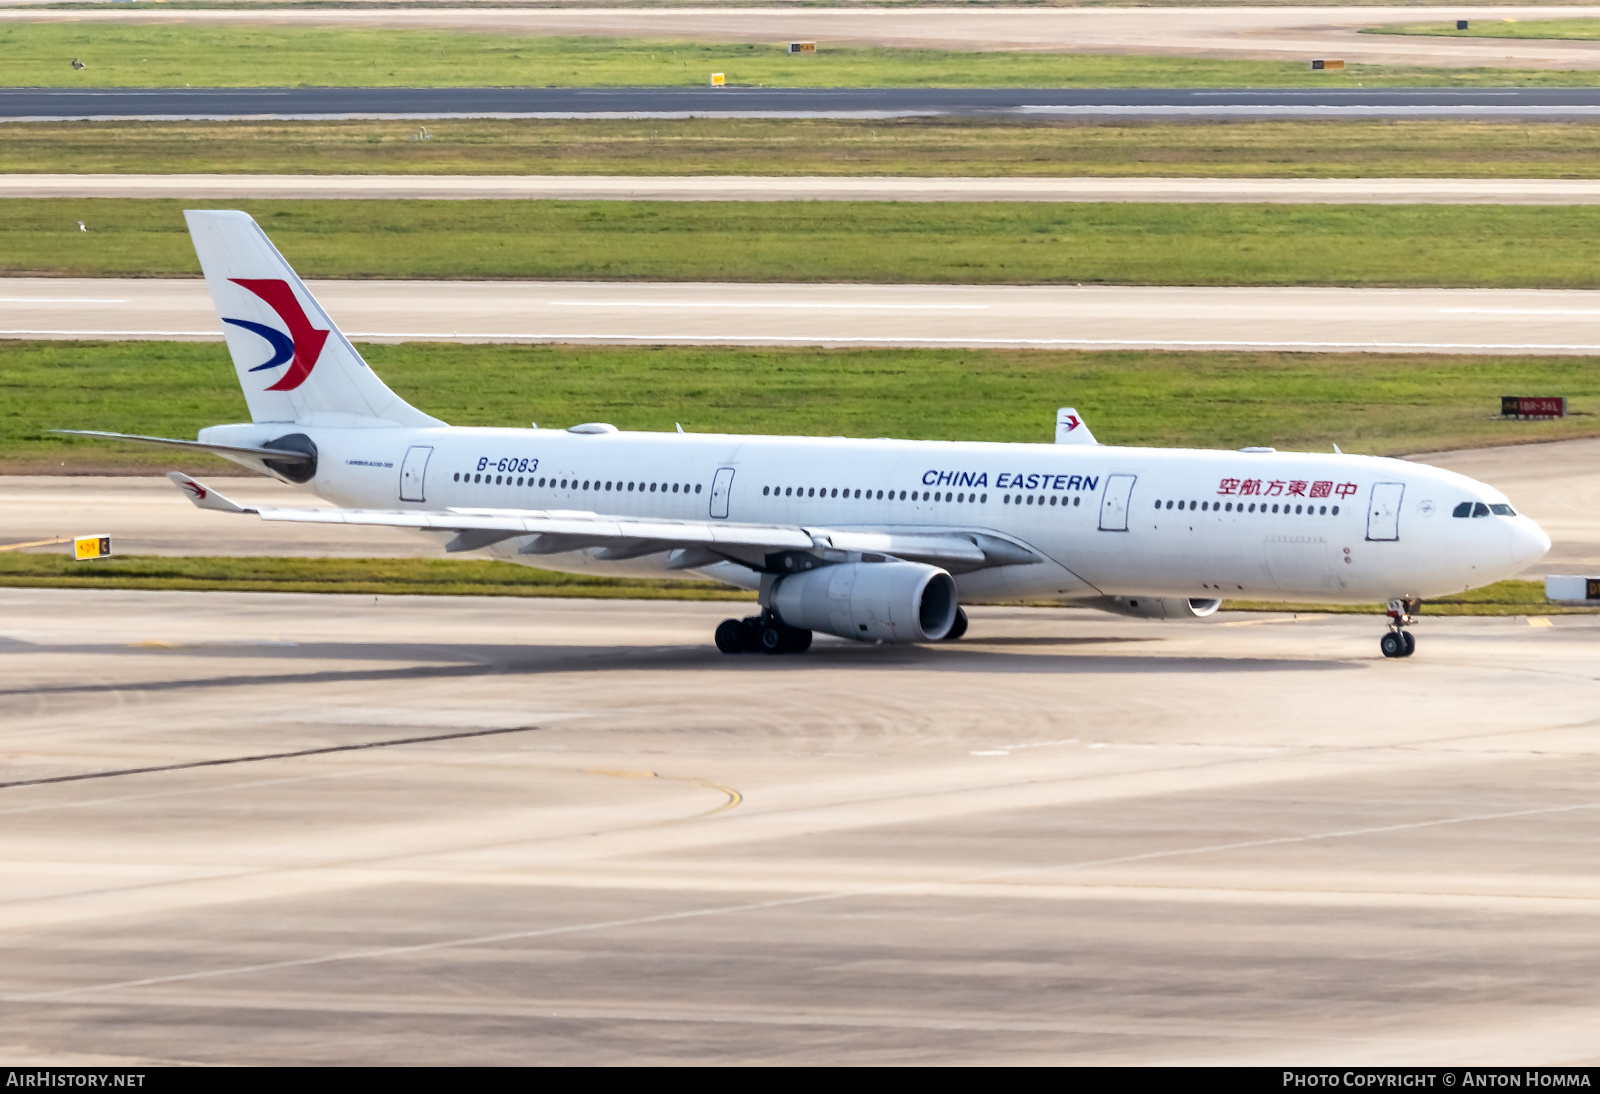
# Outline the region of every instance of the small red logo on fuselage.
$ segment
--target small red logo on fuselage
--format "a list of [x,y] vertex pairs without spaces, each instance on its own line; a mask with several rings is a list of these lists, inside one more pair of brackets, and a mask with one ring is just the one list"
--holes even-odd
[[265,390],[271,391],[288,391],[296,389],[308,378],[318,360],[330,331],[313,328],[289,284],[281,279],[229,279],[234,283],[252,292],[272,307],[286,326],[294,347],[294,354],[288,368],[278,381]]

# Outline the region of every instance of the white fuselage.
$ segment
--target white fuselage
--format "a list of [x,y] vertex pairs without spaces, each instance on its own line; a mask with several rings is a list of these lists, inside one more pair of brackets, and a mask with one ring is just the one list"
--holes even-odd
[[[631,517],[785,524],[806,528],[984,532],[1030,547],[1046,560],[955,574],[963,598],[1154,596],[1353,602],[1446,595],[1514,575],[1543,555],[1550,541],[1531,519],[1519,515],[1452,516],[1461,502],[1506,506],[1507,498],[1482,482],[1423,464],[1355,455],[1052,445],[479,428],[340,428],[300,424],[260,423],[212,427],[201,440],[253,446],[295,432],[311,437],[319,452],[317,475],[305,486],[339,506],[369,509],[474,509],[569,510]],[[491,553],[556,570],[659,576],[700,576],[666,570],[667,554],[603,562],[590,550],[519,558],[514,545],[500,544]]]

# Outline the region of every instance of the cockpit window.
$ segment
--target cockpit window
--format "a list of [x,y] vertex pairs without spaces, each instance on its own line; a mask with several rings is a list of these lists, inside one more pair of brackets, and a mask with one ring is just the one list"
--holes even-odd
[[1465,518],[1471,516],[1472,506],[1472,502],[1462,502],[1453,509],[1452,516],[1456,518]]
[[1500,503],[1494,503],[1489,506],[1491,512],[1496,515],[1505,516],[1517,516],[1516,512],[1510,504]]
[[1472,516],[1476,518],[1489,516],[1489,507],[1484,503],[1479,502],[1474,504]]

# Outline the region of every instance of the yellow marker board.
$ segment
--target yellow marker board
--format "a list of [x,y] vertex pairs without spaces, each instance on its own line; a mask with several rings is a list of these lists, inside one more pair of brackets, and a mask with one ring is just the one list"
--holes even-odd
[[112,553],[111,539],[110,535],[77,537],[74,540],[74,558],[79,561],[110,557]]
[[710,75],[710,86],[716,87],[725,86],[726,81],[724,73],[714,73]]
[[790,42],[788,45],[788,54],[814,53],[818,50],[815,42]]

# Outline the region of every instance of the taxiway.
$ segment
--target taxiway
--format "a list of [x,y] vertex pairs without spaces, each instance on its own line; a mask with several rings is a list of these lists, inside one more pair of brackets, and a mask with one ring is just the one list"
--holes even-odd
[[[1600,292],[1570,290],[1124,287],[1120,286],[1027,286],[327,280],[308,284],[346,334],[359,341],[403,341],[932,346],[1047,348],[1261,349],[1397,352],[1600,354]],[[0,338],[221,340],[220,325],[202,281],[183,279],[0,278]]]
[[506,175],[0,174],[0,198],[126,198],[219,201],[259,199],[566,200],[683,201],[974,201],[1172,203],[1589,205],[1600,203],[1600,179],[1040,177],[1009,177]]
[[979,609],[963,642],[906,650],[822,640],[803,658],[722,657],[707,639],[724,605],[0,590],[0,1047],[13,1062],[324,1064],[819,1062],[1402,1064],[1594,1063],[1600,944],[1594,618],[1424,620],[1414,660],[1383,661],[1374,618],[1229,617],[1190,627],[1064,611]]
[[963,116],[1019,120],[1048,118],[1197,120],[1432,118],[1524,120],[1584,119],[1600,116],[1600,89],[1531,87],[1362,89],[1358,88],[902,88],[634,87],[630,88],[438,87],[85,88],[0,88],[0,122],[61,121],[301,120],[497,118],[501,119],[872,118]]

